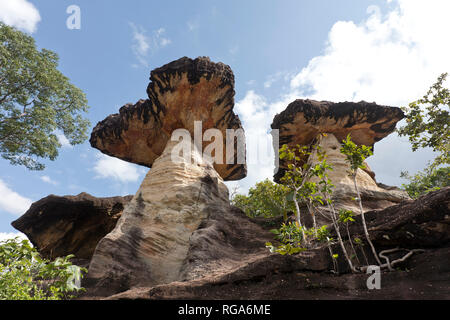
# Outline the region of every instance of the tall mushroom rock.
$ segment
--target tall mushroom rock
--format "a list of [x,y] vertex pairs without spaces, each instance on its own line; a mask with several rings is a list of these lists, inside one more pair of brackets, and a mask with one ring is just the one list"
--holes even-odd
[[[286,144],[291,147],[298,145],[310,145],[317,142],[327,154],[327,161],[332,164],[333,170],[328,174],[335,187],[333,198],[337,206],[358,212],[357,203],[353,200],[355,193],[352,179],[348,175],[349,166],[344,155],[340,153],[341,143],[349,133],[354,142],[358,145],[372,146],[395,130],[396,123],[405,117],[400,108],[383,106],[372,103],[363,102],[356,103],[350,102],[336,103],[325,101],[320,101],[298,99],[290,104],[284,111],[274,117],[271,127],[279,130],[279,146]],[[408,199],[407,194],[396,188],[377,183],[374,174],[366,163],[366,170],[358,169],[357,180],[363,201],[364,210],[381,209]],[[286,164],[281,160],[274,176],[274,180],[279,182],[286,170]]]
[[[106,154],[151,168],[134,197],[126,207],[114,230],[100,241],[95,251],[89,267],[87,286],[102,289],[108,294],[125,290],[136,285],[155,285],[184,279],[189,255],[196,230],[205,226],[212,213],[230,210],[229,195],[224,180],[237,180],[246,176],[246,165],[237,161],[240,152],[245,154],[245,143],[239,147],[233,137],[234,161],[225,161],[226,150],[223,150],[224,160],[222,164],[202,155],[199,149],[191,141],[192,152],[189,157],[182,156],[177,148],[179,141],[172,141],[171,136],[175,129],[186,129],[194,137],[195,121],[201,121],[202,133],[209,129],[219,129],[225,141],[227,129],[243,130],[238,116],[233,113],[234,101],[234,76],[230,67],[221,63],[214,63],[204,56],[193,60],[185,57],[152,71],[147,91],[149,99],[139,101],[134,105],[128,104],[121,108],[119,114],[110,115],[93,129],[90,141],[92,146]],[[212,142],[204,141],[201,147],[205,148]]]

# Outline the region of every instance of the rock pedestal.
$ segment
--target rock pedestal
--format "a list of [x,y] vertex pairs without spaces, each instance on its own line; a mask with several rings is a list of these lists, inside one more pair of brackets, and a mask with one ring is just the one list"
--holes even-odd
[[[320,135],[317,137],[318,145],[326,154],[326,159],[333,169],[328,172],[329,178],[335,186],[333,194],[334,203],[336,207],[351,210],[356,213],[360,211],[358,202],[352,199],[356,198],[356,191],[354,185],[353,178],[349,176],[350,166],[346,160],[346,156],[340,152],[341,144],[334,134],[329,133],[324,136]],[[376,209],[383,209],[409,199],[409,197],[405,191],[395,188],[386,189],[380,186],[374,179],[375,175],[366,163],[366,170],[358,169],[356,178],[359,190],[361,195],[364,211]],[[309,160],[314,162],[316,157],[314,153]]]
[[[335,186],[333,195],[335,207],[360,212],[358,203],[352,199],[356,197],[356,192],[352,179],[348,175],[349,166],[346,161],[346,156],[340,153],[341,143],[350,133],[352,141],[358,145],[372,146],[394,131],[397,122],[404,118],[404,114],[400,108],[384,106],[362,101],[357,103],[351,102],[334,103],[327,101],[319,101],[298,99],[289,104],[285,110],[275,116],[271,128],[279,131],[279,147],[285,144],[294,149],[296,145],[309,146],[318,142],[323,151],[327,154],[327,162],[334,168],[328,175]],[[357,182],[360,189],[364,211],[376,209],[383,209],[408,199],[407,193],[396,188],[383,185],[376,182],[374,173],[368,167],[364,170],[357,169]],[[287,162],[280,159],[279,165],[274,176],[274,181],[279,182],[287,170]],[[311,161],[311,159],[302,159],[302,161]],[[327,134],[323,138],[321,134]]]
[[96,283],[97,288],[104,286],[110,291],[120,291],[137,284],[154,285],[180,280],[183,265],[188,254],[190,243],[190,237],[209,216],[207,208],[214,204],[229,208],[228,190],[222,179],[209,162],[203,158],[194,147],[191,157],[184,158],[179,155],[172,155],[172,151],[178,142],[169,142],[163,153],[154,163],[152,168],[145,178],[135,196],[126,207],[114,230],[100,241],[96,249],[89,268],[89,280]]

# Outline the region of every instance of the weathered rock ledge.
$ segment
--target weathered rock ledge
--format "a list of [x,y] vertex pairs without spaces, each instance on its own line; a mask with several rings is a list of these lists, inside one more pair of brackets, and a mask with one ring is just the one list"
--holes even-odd
[[[422,248],[425,252],[416,254],[398,266],[399,270],[392,272],[382,272],[382,290],[368,290],[366,286],[367,275],[346,273],[345,261],[339,261],[340,276],[330,273],[332,263],[327,251],[323,249],[310,250],[295,256],[282,256],[270,253],[266,250],[260,250],[271,235],[262,231],[260,226],[237,210],[230,212],[228,216],[220,216],[220,224],[215,224],[215,228],[220,226],[223,239],[240,239],[239,232],[243,240],[226,244],[227,250],[233,250],[233,246],[239,245],[239,263],[229,264],[226,259],[221,259],[217,249],[210,241],[211,235],[203,238],[202,254],[207,255],[216,254],[215,268],[204,269],[192,279],[147,287],[137,286],[124,292],[107,297],[107,299],[450,299],[450,239],[449,235],[450,221],[450,187],[433,192],[415,201],[407,201],[380,211],[371,211],[366,214],[373,241],[378,250],[385,248]],[[202,269],[203,263],[194,253],[200,248],[194,241],[190,247],[191,257],[189,264],[195,264],[197,268]],[[228,224],[233,221],[242,224],[245,220],[245,231]],[[352,231],[358,234],[360,230],[356,222]],[[87,295],[83,299],[98,299],[98,296]],[[202,225],[196,232],[201,233],[205,232]],[[248,239],[253,239],[244,251]],[[255,238],[248,234],[255,232]]]
[[50,195],[32,204],[29,210],[23,215],[12,223],[13,227],[27,235],[31,242],[45,258],[54,258],[74,254],[77,259],[90,260],[99,241],[114,228],[126,204],[131,200],[132,196],[119,197],[97,198],[85,193],[81,193],[76,196],[60,196]]

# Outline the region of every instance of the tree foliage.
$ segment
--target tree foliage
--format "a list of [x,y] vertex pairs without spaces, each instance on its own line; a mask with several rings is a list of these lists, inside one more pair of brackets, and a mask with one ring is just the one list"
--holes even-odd
[[280,216],[284,216],[285,220],[287,219],[287,214],[294,211],[293,202],[288,200],[287,197],[290,191],[285,186],[277,184],[267,179],[257,183],[254,187],[249,189],[248,196],[239,194],[235,195],[232,199],[232,204],[236,206],[245,212],[248,217],[263,217],[267,218]]
[[342,141],[341,153],[345,155],[347,163],[350,165],[350,170],[349,174],[351,177],[356,176],[358,169],[365,169],[366,167],[365,163],[365,159],[373,155],[372,147],[363,145],[358,146],[351,140],[351,136],[352,135],[348,134],[345,140]]
[[79,283],[86,269],[73,265],[70,261],[73,255],[58,258],[53,261],[49,261],[41,257],[34,247],[31,246],[27,240],[20,241],[16,238],[0,242],[0,300],[58,300],[72,298],[71,294],[80,290]]
[[407,192],[411,198],[416,199],[421,196],[429,192],[438,190],[443,187],[450,186],[450,167],[434,168],[432,166],[428,166],[423,172],[419,172],[412,176],[406,171],[401,173],[401,177],[410,181],[408,184],[403,184],[402,186]]
[[68,78],[58,71],[58,57],[56,53],[46,49],[38,50],[32,37],[0,22],[0,155],[14,165],[23,165],[32,170],[40,170],[44,168],[43,164],[38,161],[39,157],[54,160],[58,155],[58,150],[61,146],[56,134],[58,131],[64,134],[71,144],[80,144],[87,138],[86,132],[90,122],[81,115],[88,110],[87,101],[84,93],[70,82]]
[[406,115],[406,125],[400,128],[398,132],[400,136],[408,136],[409,140],[412,144],[413,151],[427,147],[432,148],[433,151],[439,153],[432,165],[437,166],[443,164],[449,164],[450,160],[450,115],[449,111],[450,107],[450,90],[442,85],[449,74],[445,73],[438,77],[437,82],[433,84],[423,98],[410,103],[408,107],[403,108]]
[[372,242],[368,231],[363,208],[362,201],[357,182],[357,175],[358,169],[362,169],[366,168],[365,159],[373,154],[371,147],[363,145],[357,145],[351,140],[351,136],[352,135],[348,134],[345,140],[342,141],[342,146],[340,150],[342,154],[346,155],[347,162],[350,166],[349,175],[353,179],[355,191],[357,196],[357,200],[359,205],[361,218],[362,218],[362,223],[366,239],[369,244],[373,254],[378,264],[381,265],[381,262],[379,258],[375,248]]
[[450,90],[443,85],[448,75],[449,74],[445,73],[438,77],[437,82],[433,84],[423,98],[413,102],[403,109],[406,115],[406,125],[400,128],[398,132],[400,136],[408,136],[409,140],[412,144],[412,150],[415,151],[419,149],[428,147],[438,154],[433,162],[428,165],[424,170],[412,175],[405,171],[400,174],[402,178],[409,180],[409,184],[403,184],[403,188],[407,191],[410,196],[415,199],[427,193],[450,185],[450,167],[447,166],[450,162],[450,130],[449,126],[450,122]]

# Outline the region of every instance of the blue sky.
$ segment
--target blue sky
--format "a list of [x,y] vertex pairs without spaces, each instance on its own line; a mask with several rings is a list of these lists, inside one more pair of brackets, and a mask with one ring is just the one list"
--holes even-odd
[[[304,97],[334,101],[363,100],[398,106],[421,97],[441,72],[450,71],[450,45],[441,43],[443,31],[450,27],[445,14],[450,9],[447,1],[387,0],[333,0],[305,1],[297,0],[193,1],[86,1],[1,0],[0,5],[0,20],[31,34],[39,47],[55,51],[60,56],[60,70],[86,93],[91,108],[88,116],[93,126],[126,103],[145,98],[150,70],[181,57],[209,56],[213,61],[226,63],[233,69],[236,81],[236,111],[240,116],[247,132],[267,132],[274,114],[281,111],[294,99]],[[45,171],[33,172],[21,167],[11,166],[6,160],[0,160],[0,191],[4,194],[0,204],[0,234],[14,232],[10,223],[21,215],[30,203],[51,194],[69,195],[87,192],[95,196],[134,195],[147,169],[104,156],[87,143],[63,147],[56,161],[46,161]],[[401,185],[400,172],[404,168],[414,172],[422,168],[432,156],[428,150],[412,153],[406,139],[392,135],[375,146],[375,155],[368,161],[382,183]],[[243,192],[257,181],[271,176],[273,164],[249,166],[249,177],[229,187],[239,186]],[[66,27],[67,7],[74,4],[81,8],[81,30],[70,30]]]

